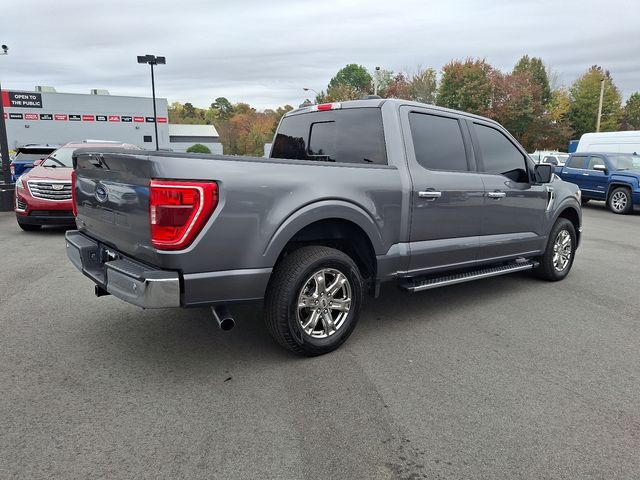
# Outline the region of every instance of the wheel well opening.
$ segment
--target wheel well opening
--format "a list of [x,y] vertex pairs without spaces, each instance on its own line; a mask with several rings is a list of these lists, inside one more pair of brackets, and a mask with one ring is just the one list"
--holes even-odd
[[560,213],[559,218],[565,218],[569,220],[573,224],[578,242],[580,237],[580,230],[579,232],[580,224],[580,219],[579,215],[575,209],[571,208],[567,208]]
[[621,183],[612,183],[611,185],[610,183],[608,194],[609,192],[609,197],[616,189],[620,188],[624,188],[630,191],[631,192],[632,191],[632,187],[630,185]]
[[375,279],[376,272],[376,261],[374,249],[366,233],[357,225],[349,221],[341,219],[325,219],[313,223],[305,227],[294,235],[285,246],[277,261],[300,247],[310,245],[321,245],[337,249],[351,257],[358,267],[363,278],[367,280]]

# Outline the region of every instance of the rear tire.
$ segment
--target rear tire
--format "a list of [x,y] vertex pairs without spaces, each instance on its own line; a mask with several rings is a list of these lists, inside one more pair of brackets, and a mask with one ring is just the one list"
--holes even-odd
[[41,226],[42,225],[27,224],[19,222],[18,223],[19,227],[24,231],[35,231],[40,230]]
[[613,213],[620,214],[626,214],[630,212],[633,207],[631,193],[629,189],[624,187],[618,187],[611,192],[607,203],[610,209]]
[[571,269],[574,259],[577,242],[575,228],[571,221],[565,218],[559,218],[556,222],[550,233],[546,249],[544,255],[539,258],[540,266],[534,271],[539,278],[550,281],[558,281],[564,279],[568,274]]
[[357,323],[362,302],[363,284],[359,270],[351,258],[339,250],[322,246],[307,246],[294,251],[279,262],[274,269],[265,298],[265,317],[267,328],[275,340],[286,349],[305,356],[316,356],[330,352],[344,343],[353,331]]

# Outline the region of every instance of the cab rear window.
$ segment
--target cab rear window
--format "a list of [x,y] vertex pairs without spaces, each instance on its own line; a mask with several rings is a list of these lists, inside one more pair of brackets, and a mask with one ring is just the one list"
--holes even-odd
[[318,161],[369,164],[386,164],[387,160],[381,114],[380,108],[355,108],[350,109],[314,112],[286,117],[282,120],[271,151],[271,158],[277,158]]

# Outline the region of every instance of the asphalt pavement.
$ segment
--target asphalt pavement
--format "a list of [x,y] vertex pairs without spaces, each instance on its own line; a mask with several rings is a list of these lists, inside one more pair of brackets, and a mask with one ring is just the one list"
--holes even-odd
[[378,300],[370,300],[353,335],[339,351],[313,359],[295,357],[275,344],[267,333],[258,307],[246,306],[235,309],[237,325],[231,332],[220,332],[207,309],[145,311],[110,297],[95,298],[92,284],[66,260],[63,229],[20,232],[12,213],[0,214],[0,478],[221,479],[640,479],[640,215],[616,216],[597,203],[584,208],[584,236],[572,272],[564,282],[546,283],[525,272],[411,295],[388,285]]

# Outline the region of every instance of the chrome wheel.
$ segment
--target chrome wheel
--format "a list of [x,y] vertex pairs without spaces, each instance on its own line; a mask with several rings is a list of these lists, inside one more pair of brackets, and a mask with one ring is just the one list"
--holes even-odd
[[612,196],[610,202],[611,206],[614,211],[619,212],[624,211],[627,205],[628,199],[626,194],[622,191],[616,191]]
[[314,338],[325,338],[332,335],[342,327],[350,311],[352,299],[351,286],[346,276],[338,270],[329,268],[323,268],[308,278],[300,292],[298,299],[297,312],[297,320],[300,326],[306,334]]
[[569,264],[572,253],[572,242],[570,233],[566,230],[561,230],[558,234],[555,240],[553,250],[553,257],[552,259],[555,270],[561,272],[565,270]]

